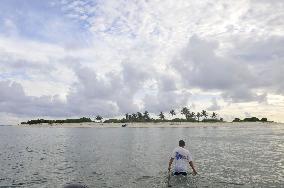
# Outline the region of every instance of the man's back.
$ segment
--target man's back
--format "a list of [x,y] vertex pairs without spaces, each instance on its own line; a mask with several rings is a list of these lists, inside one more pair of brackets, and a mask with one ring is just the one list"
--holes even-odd
[[180,140],[179,143],[179,147],[175,148],[172,153],[169,163],[169,165],[168,170],[170,174],[171,168],[171,164],[172,166],[173,161],[175,161],[175,165],[174,172],[175,170],[175,175],[180,175],[178,174],[186,175],[187,173],[187,164],[188,162],[193,171],[193,175],[196,175],[197,173],[194,167],[192,160],[192,158],[188,150],[184,149],[185,143],[183,140]]
[[188,162],[192,161],[192,159],[190,153],[187,149],[185,149],[182,147],[178,147],[173,150],[171,158],[174,158],[175,163],[174,170],[176,172],[186,172],[187,170],[187,166]]

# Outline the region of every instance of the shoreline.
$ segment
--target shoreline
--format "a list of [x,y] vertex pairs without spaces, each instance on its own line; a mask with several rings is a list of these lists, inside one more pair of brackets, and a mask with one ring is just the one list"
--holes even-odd
[[205,128],[210,127],[225,127],[240,126],[242,127],[248,125],[248,126],[257,125],[269,126],[274,125],[284,125],[283,123],[269,122],[233,122],[211,123],[207,123],[201,122],[197,123],[189,122],[170,122],[154,123],[150,122],[144,123],[146,122],[136,123],[126,123],[127,127],[123,127],[121,126],[125,123],[103,123],[91,122],[88,122],[84,123],[64,123],[60,124],[60,123],[49,124],[45,123],[39,124],[31,124],[33,125],[23,124],[13,125],[11,126],[19,127],[34,128],[32,127],[39,128],[196,128],[201,127]]

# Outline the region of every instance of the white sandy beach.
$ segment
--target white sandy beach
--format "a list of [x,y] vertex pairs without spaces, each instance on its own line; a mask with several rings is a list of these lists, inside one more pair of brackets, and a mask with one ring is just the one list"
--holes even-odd
[[[259,125],[268,126],[274,126],[276,125],[283,126],[284,124],[280,123],[262,122],[247,122],[233,123],[229,122],[219,123],[205,123],[199,122],[201,123],[181,122],[164,122],[162,123],[126,123],[127,127],[125,128],[187,128],[202,127],[206,128],[207,127],[216,127],[237,126],[255,126]],[[123,123],[98,123],[94,122],[88,123],[90,122],[86,123],[66,123],[58,124],[60,123],[48,124],[38,124],[30,125],[26,124],[20,125],[22,124],[15,125],[18,127],[39,127],[60,128],[122,128]]]

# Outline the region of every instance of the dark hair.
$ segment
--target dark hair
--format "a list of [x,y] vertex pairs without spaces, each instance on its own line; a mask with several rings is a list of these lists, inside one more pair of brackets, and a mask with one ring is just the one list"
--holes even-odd
[[181,146],[181,147],[185,146],[185,142],[182,140],[179,141],[179,146]]

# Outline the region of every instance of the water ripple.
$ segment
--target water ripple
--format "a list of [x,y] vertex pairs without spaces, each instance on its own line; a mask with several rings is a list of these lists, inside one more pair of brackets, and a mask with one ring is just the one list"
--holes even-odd
[[188,147],[192,153],[199,175],[195,176],[190,175],[186,178],[174,177],[170,179],[173,187],[281,187],[284,183],[284,156],[284,145],[283,140],[284,128],[279,126],[256,126],[205,128],[189,128],[169,129],[165,128],[145,129],[77,129],[67,128],[55,129],[42,128],[24,129],[12,127],[0,127],[0,187],[62,187],[69,183],[78,183],[94,187],[167,187],[167,166],[170,153],[180,138],[185,138]]

